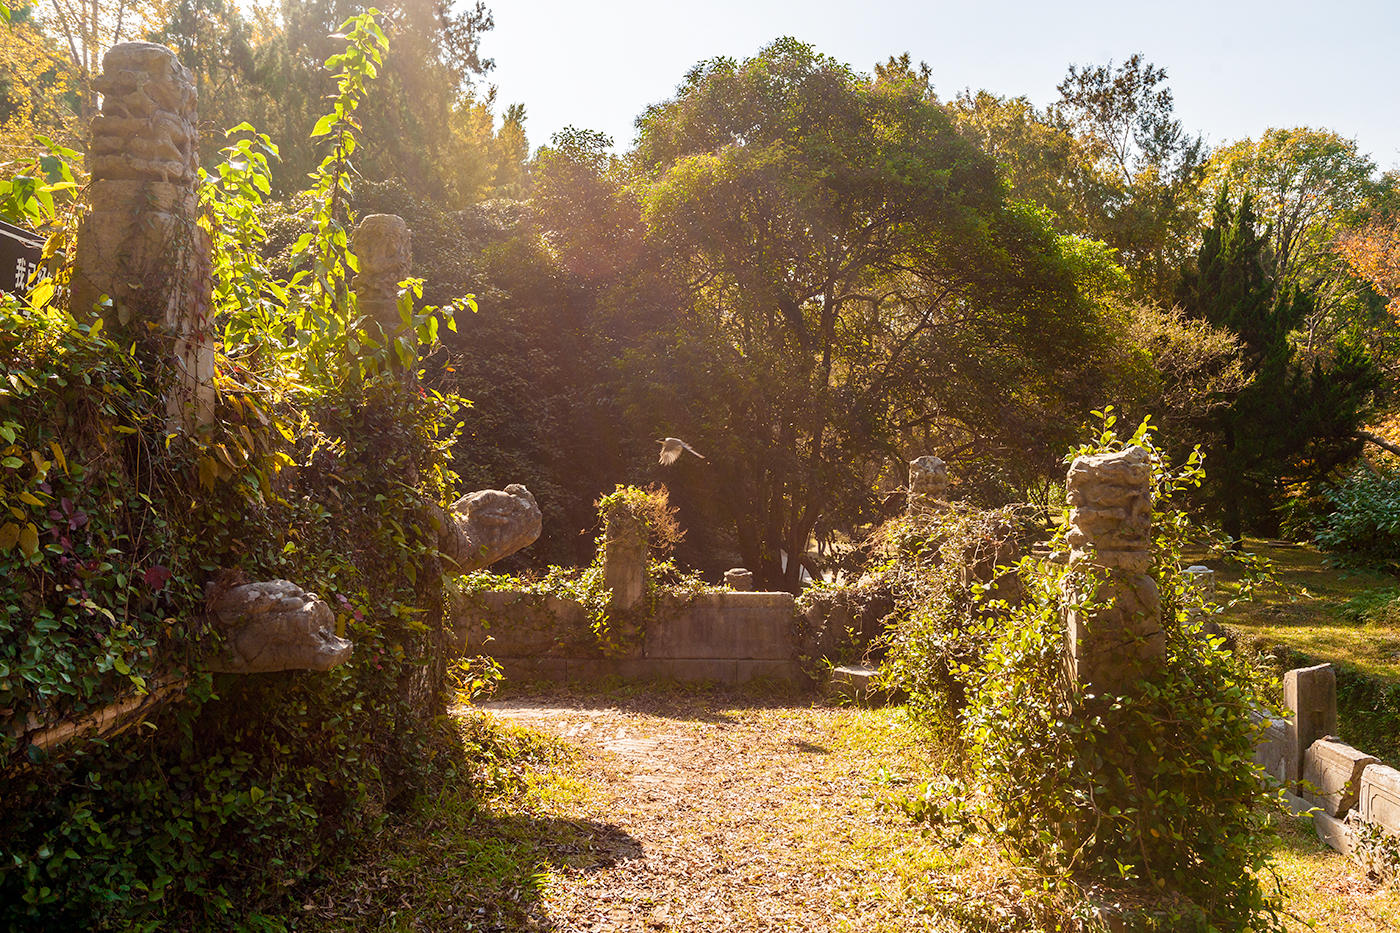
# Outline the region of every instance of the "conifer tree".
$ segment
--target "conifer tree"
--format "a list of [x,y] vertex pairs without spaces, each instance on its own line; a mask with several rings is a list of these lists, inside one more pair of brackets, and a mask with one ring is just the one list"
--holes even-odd
[[1289,484],[1317,484],[1358,453],[1360,442],[1354,434],[1372,410],[1381,374],[1363,351],[1344,343],[1332,348],[1330,365],[1315,357],[1308,366],[1298,359],[1290,335],[1313,308],[1312,296],[1293,285],[1283,285],[1270,274],[1269,231],[1258,231],[1251,193],[1246,191],[1237,206],[1232,206],[1228,185],[1222,185],[1193,267],[1184,272],[1177,297],[1190,314],[1234,332],[1241,342],[1244,368],[1250,382],[1214,421],[1212,434],[1203,445],[1211,462],[1209,493],[1229,534],[1238,537],[1245,529],[1273,534],[1278,528],[1277,506]]

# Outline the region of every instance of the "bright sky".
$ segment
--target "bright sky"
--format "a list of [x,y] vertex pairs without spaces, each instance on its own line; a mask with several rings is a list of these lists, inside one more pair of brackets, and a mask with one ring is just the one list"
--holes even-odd
[[483,53],[498,63],[489,77],[499,88],[498,104],[525,103],[531,147],[540,145],[565,124],[605,131],[625,150],[634,138],[634,120],[648,104],[669,98],[694,62],[718,56],[749,57],[777,36],[791,35],[868,74],[875,62],[905,51],[932,66],[935,90],[946,99],[965,87],[1028,97],[1039,106],[1052,101],[1069,64],[1094,65],[1121,61],[1136,51],[1167,71],[1179,119],[1214,145],[1253,135],[1271,126],[1322,126],[1356,139],[1382,168],[1400,168],[1400,0],[1026,0],[685,0],[487,0],[497,26],[483,39]]

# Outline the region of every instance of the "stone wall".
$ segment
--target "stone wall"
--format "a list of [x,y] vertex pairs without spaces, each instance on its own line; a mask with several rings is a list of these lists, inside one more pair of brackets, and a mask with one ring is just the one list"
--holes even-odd
[[488,591],[454,594],[451,611],[457,651],[465,655],[485,654],[498,662],[508,678],[585,682],[610,677],[636,681],[669,681],[738,684],[761,678],[796,684],[805,680],[799,661],[801,650],[794,599],[789,593],[725,592],[661,595],[655,611],[625,643],[605,652],[591,627],[585,606],[570,599],[522,591]]
[[1284,697],[1289,716],[1284,720],[1268,720],[1254,759],[1282,784],[1294,809],[1301,813],[1311,812],[1319,838],[1366,869],[1384,874],[1393,873],[1397,865],[1387,864],[1372,839],[1389,839],[1390,846],[1400,853],[1400,772],[1337,739],[1336,679],[1330,664],[1290,670],[1284,679]]

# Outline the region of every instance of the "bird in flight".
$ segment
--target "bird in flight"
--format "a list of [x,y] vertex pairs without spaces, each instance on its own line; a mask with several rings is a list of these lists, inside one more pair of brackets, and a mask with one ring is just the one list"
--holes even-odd
[[658,442],[662,444],[658,463],[667,466],[674,464],[681,456],[683,451],[687,451],[702,460],[707,459],[680,438],[668,437]]

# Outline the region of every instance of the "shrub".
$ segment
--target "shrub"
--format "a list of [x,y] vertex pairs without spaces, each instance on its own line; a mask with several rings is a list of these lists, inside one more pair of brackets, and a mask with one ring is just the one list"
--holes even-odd
[[1400,470],[1390,469],[1377,470],[1357,469],[1340,483],[1327,487],[1325,492],[1330,509],[1320,520],[1314,539],[1317,545],[1328,552],[1332,560],[1344,566],[1392,571],[1400,570]]
[[[329,853],[368,832],[441,762],[446,740],[441,569],[434,539],[413,516],[450,496],[448,457],[458,400],[424,391],[394,368],[406,360],[401,346],[366,339],[347,294],[346,218],[336,205],[350,181],[344,160],[353,145],[353,106],[383,47],[379,27],[367,16],[348,21],[340,99],[326,123],[334,148],[316,179],[311,226],[299,259],[317,273],[281,281],[260,265],[254,204],[265,190],[269,141],[243,136],[202,192],[216,247],[214,307],[224,331],[219,410],[207,431],[170,434],[156,349],[140,335],[112,341],[98,325],[50,304],[52,290],[28,304],[6,296],[0,307],[0,481],[0,704],[13,726],[31,715],[44,723],[149,690],[158,678],[188,672],[184,698],[136,729],[105,741],[73,742],[49,756],[6,731],[0,737],[6,789],[0,804],[0,929],[166,929],[257,924],[259,911],[276,910]],[[289,578],[326,598],[356,649],[351,661],[329,672],[231,676],[200,673],[201,659],[221,648],[204,612],[206,589],[243,579]],[[404,296],[403,311],[428,346],[440,318]]]
[[877,593],[892,607],[884,621],[882,679],[886,686],[905,692],[911,705],[923,715],[944,718],[956,716],[965,705],[969,674],[980,666],[990,642],[990,629],[978,623],[978,591],[996,578],[998,563],[1007,563],[1016,552],[1017,517],[1015,507],[982,510],[957,504],[942,510],[910,514],[884,524],[873,537],[870,547],[873,559],[866,572],[864,588],[868,602]]
[[[1154,517],[1153,573],[1161,594],[1168,649],[1162,670],[1123,696],[1087,694],[1069,678],[1064,651],[1069,577],[1085,572],[1047,559],[1023,558],[1015,569],[1021,586],[1019,601],[993,600],[982,607],[980,638],[989,644],[979,669],[972,673],[969,704],[962,722],[968,749],[967,791],[954,784],[930,784],[910,806],[915,815],[962,833],[978,828],[995,835],[1010,851],[1037,867],[1051,884],[1113,885],[1148,905],[1135,928],[1245,930],[1282,929],[1279,899],[1267,893],[1262,878],[1271,833],[1268,806],[1272,794],[1262,770],[1251,762],[1256,736],[1255,709],[1268,709],[1265,687],[1241,659],[1201,631],[1209,611],[1181,571],[1180,548],[1197,531],[1175,502],[1202,477],[1196,455],[1175,472],[1165,465],[1145,425],[1125,441],[1113,432],[1110,414],[1098,439],[1076,453],[1090,453],[1139,443],[1153,452]],[[1080,580],[1072,592],[1094,591]],[[1064,551],[1062,532],[1052,544]]]

